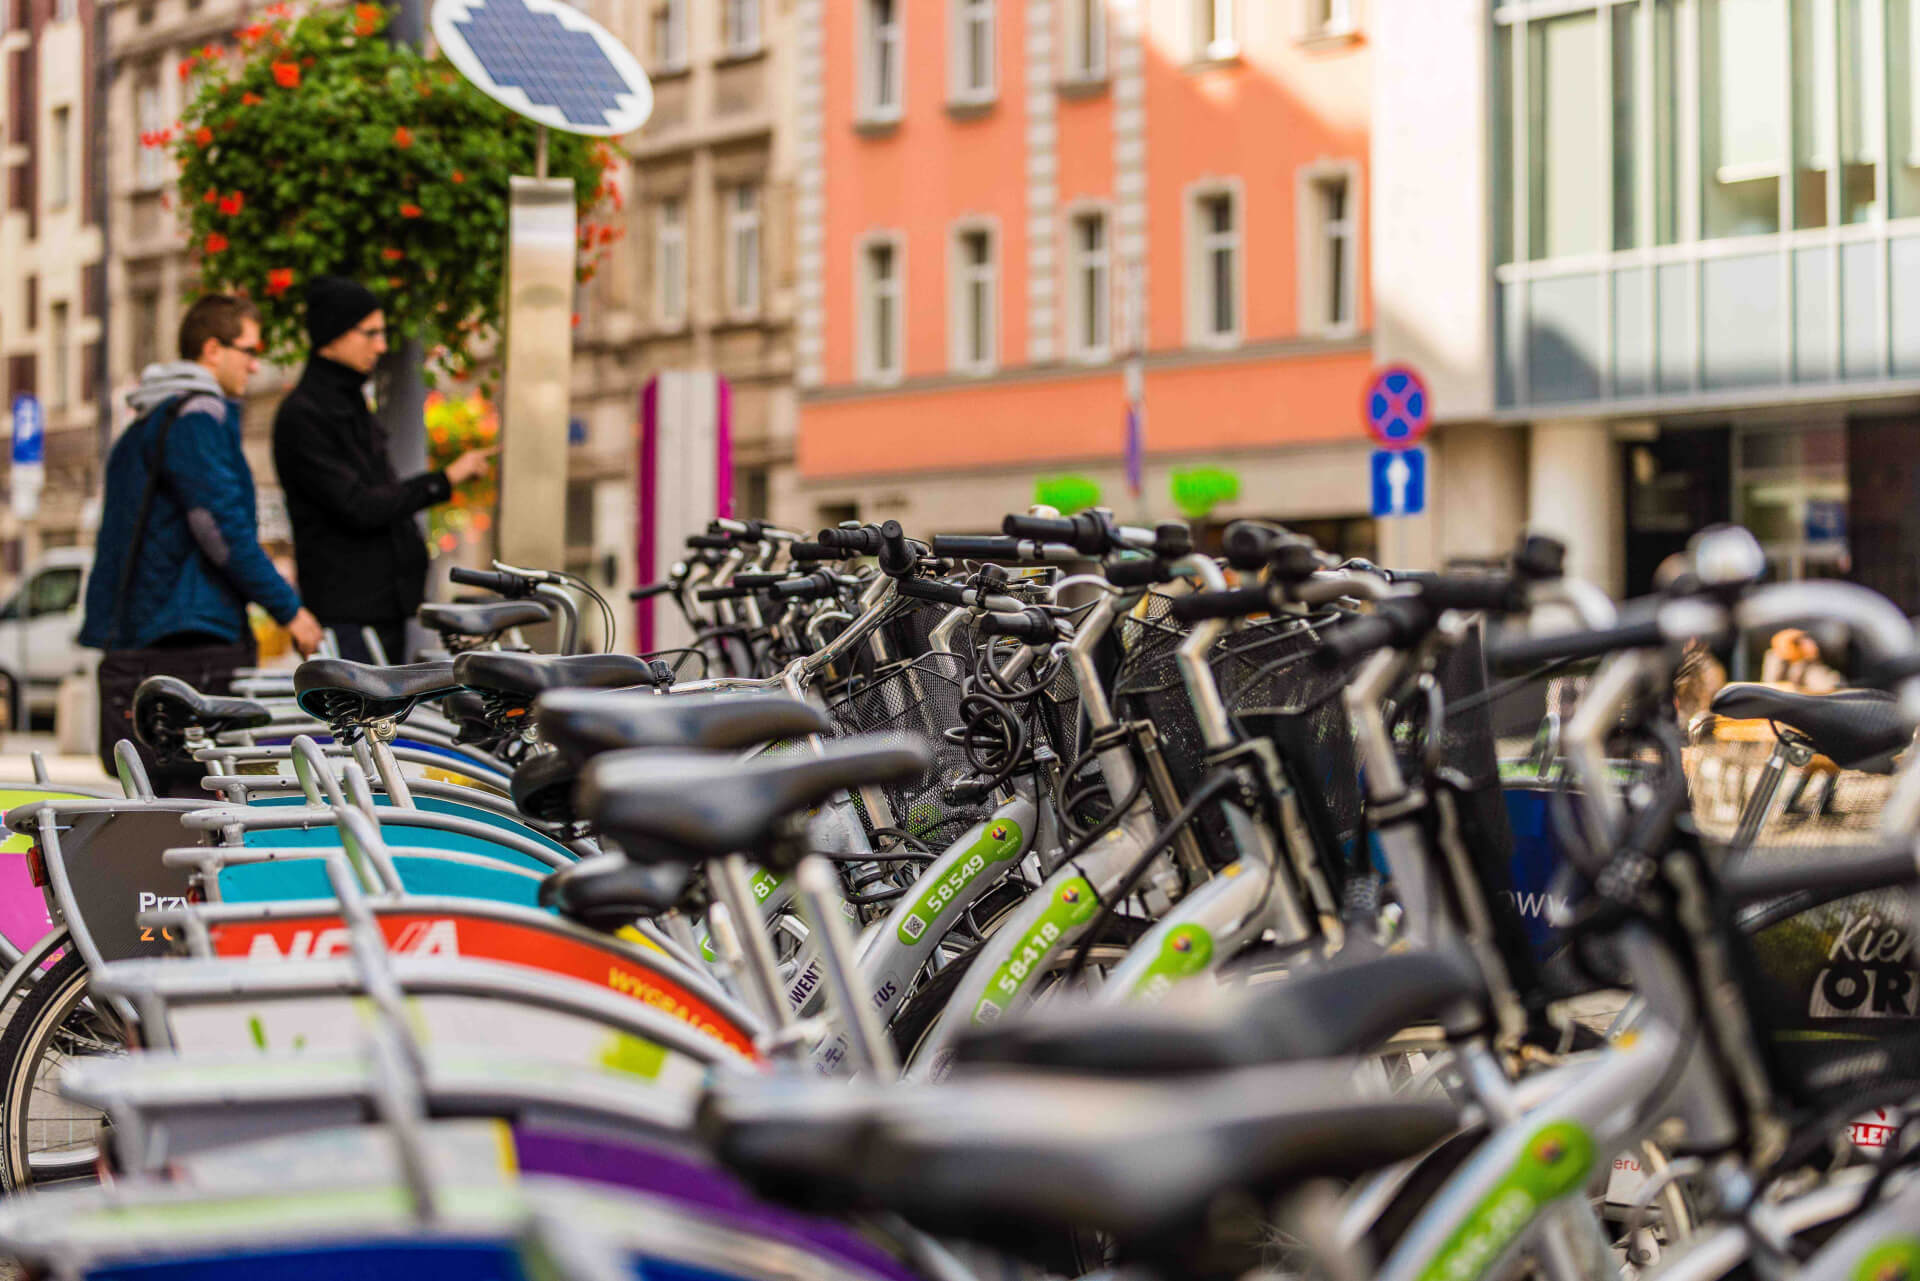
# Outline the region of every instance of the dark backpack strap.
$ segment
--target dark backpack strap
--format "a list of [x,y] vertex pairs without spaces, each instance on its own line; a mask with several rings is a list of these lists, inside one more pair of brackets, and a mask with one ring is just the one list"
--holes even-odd
[[164,452],[168,433],[194,393],[178,396],[159,412],[162,416],[157,432],[154,451],[148,467],[149,472],[115,591],[107,649],[111,650],[119,647],[128,595],[150,517],[152,504],[158,489],[163,482]]

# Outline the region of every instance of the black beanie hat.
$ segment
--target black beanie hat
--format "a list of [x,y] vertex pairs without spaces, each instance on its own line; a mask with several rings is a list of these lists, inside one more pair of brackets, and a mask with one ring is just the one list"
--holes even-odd
[[310,281],[306,290],[307,313],[306,328],[313,348],[317,351],[355,327],[370,314],[382,308],[382,301],[371,291],[354,281],[335,276],[319,276]]

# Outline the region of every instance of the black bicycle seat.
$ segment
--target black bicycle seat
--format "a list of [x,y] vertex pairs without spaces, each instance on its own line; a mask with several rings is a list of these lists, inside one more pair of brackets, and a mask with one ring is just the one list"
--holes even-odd
[[441,702],[441,711],[457,728],[456,743],[480,742],[493,736],[494,730],[487,720],[485,702],[482,695],[464,689],[448,695]]
[[162,757],[184,755],[187,731],[197,728],[210,737],[226,732],[263,727],[272,721],[270,710],[251,700],[204,695],[179,678],[160,675],[147,678],[136,689],[132,705],[135,738]]
[[1228,1194],[1244,1193],[1262,1203],[1304,1179],[1354,1177],[1417,1154],[1457,1130],[1458,1108],[1444,1099],[1379,1098],[1363,1095],[1351,1060],[1273,1066],[1184,1081],[1180,1086],[1054,1074],[1007,1073],[925,1087],[897,1087],[888,1096],[829,1112],[816,1124],[804,1114],[754,1116],[750,1108],[703,1107],[702,1122],[722,1160],[770,1196],[794,1188],[812,1174],[840,1180],[838,1191],[868,1208],[896,1211],[936,1235],[967,1237],[1025,1257],[1066,1230],[1095,1229],[1112,1235],[1129,1258],[1179,1263],[1177,1274],[1199,1274],[1190,1264],[1209,1239],[1211,1212]]
[[522,599],[463,604],[428,603],[420,606],[416,615],[423,626],[446,635],[490,637],[515,627],[551,622],[551,612],[544,602],[532,599]]
[[700,862],[734,852],[765,858],[772,853],[785,819],[844,790],[923,776],[933,757],[923,745],[855,739],[829,744],[822,754],[745,761],[723,754],[669,754],[648,750],[602,754],[584,768],[576,798],[576,810],[639,862]]
[[955,1064],[1004,1064],[1114,1076],[1169,1076],[1354,1055],[1373,1050],[1409,1025],[1440,1021],[1455,1031],[1469,1031],[1488,997],[1479,970],[1461,950],[1446,948],[1374,956],[1288,976],[1284,981],[1265,985],[1198,1014],[1164,1005],[1053,1011],[1045,1020],[1012,1020],[969,1032],[955,1043]]
[[635,748],[674,748],[716,751],[739,750],[791,736],[827,732],[831,726],[825,714],[803,702],[785,697],[741,694],[665,696],[646,694],[607,695],[562,690],[540,696],[535,707],[536,724],[546,741],[584,761],[603,752]]
[[515,768],[509,783],[509,791],[518,811],[535,821],[557,825],[574,823],[577,819],[573,796],[581,766],[578,760],[565,753],[549,751],[530,755]]
[[1730,719],[1768,720],[1795,730],[1808,739],[1814,749],[1844,768],[1890,773],[1893,756],[1910,744],[1913,729],[1905,723],[1892,694],[1877,690],[1846,690],[1824,695],[1804,694],[1752,683],[1733,683],[1720,688],[1710,703],[1711,712]]
[[381,667],[334,658],[318,658],[305,661],[294,671],[295,698],[303,711],[331,725],[360,724],[376,720],[404,718],[419,701],[451,692],[460,686],[448,661]]
[[527,702],[547,691],[564,688],[607,689],[653,686],[658,676],[648,661],[631,655],[599,654],[568,656],[547,656],[497,651],[471,651],[453,659],[453,670],[459,685]]
[[639,865],[615,853],[585,860],[550,874],[539,886],[539,904],[592,929],[611,933],[642,918],[651,918],[674,907],[685,893],[692,874],[688,869],[666,865]]

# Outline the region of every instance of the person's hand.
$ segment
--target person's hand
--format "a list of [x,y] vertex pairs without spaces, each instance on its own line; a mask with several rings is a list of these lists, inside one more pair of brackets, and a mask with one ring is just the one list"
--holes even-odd
[[303,606],[285,626],[291,641],[302,657],[309,657],[319,650],[324,640],[324,634],[322,626],[311,612]]
[[444,470],[451,485],[457,486],[486,474],[498,450],[498,446],[491,448],[465,451]]

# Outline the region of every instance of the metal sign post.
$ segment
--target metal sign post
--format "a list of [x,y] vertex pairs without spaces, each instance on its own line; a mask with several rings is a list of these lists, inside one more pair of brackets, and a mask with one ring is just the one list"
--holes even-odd
[[576,193],[571,181],[547,178],[548,129],[608,138],[638,130],[652,113],[652,91],[646,75],[630,52],[598,23],[562,0],[437,0],[432,11],[433,34],[455,68],[490,97],[541,126],[536,143],[536,176],[512,178],[506,324],[505,412],[502,418],[497,556],[513,565],[564,569],[573,300],[576,265]]

